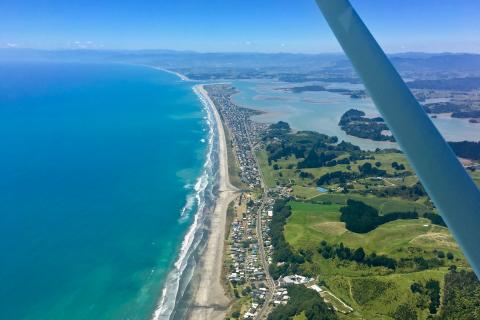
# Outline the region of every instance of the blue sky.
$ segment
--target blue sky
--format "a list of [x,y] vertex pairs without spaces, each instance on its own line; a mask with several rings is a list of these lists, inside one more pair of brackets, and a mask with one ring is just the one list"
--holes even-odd
[[[71,0],[1,0],[0,5],[0,47],[13,46],[50,49],[67,48],[150,49],[167,49],[209,51],[312,52],[339,52],[340,48],[331,34],[314,0]],[[388,52],[422,51],[435,52],[480,52],[480,0],[350,0],[374,35]]]

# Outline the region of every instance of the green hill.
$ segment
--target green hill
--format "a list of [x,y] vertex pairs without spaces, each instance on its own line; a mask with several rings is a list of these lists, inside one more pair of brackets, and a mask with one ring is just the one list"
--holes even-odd
[[[454,264],[461,267],[467,267],[467,264],[454,240],[446,228],[432,224],[428,219],[397,220],[386,223],[369,232],[362,234],[348,231],[340,220],[340,208],[344,205],[336,203],[330,204],[291,201],[288,203],[292,212],[284,228],[285,239],[296,251],[307,251],[312,253],[312,260],[301,265],[303,272],[318,277],[318,280],[355,310],[352,314],[341,316],[347,319],[354,319],[360,316],[369,319],[402,319],[402,315],[408,316],[414,314],[420,319],[426,319],[430,312],[428,308],[430,301],[427,295],[412,292],[411,287],[414,283],[424,285],[430,280],[437,282],[443,288],[444,279],[450,265]],[[327,260],[317,251],[323,241],[333,246],[341,244],[349,248],[363,248],[366,254],[385,255],[397,261],[418,257],[442,261],[442,265],[427,269],[419,268],[397,267],[396,271],[383,267],[372,267],[352,261],[342,260],[337,257]],[[454,258],[450,261],[445,255],[450,252]]]

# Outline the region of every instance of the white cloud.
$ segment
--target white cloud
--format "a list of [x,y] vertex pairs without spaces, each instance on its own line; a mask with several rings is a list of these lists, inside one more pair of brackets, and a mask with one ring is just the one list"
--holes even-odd
[[96,45],[95,44],[93,41],[80,41],[76,40],[71,43],[71,47],[77,48],[80,49],[85,49],[92,48]]

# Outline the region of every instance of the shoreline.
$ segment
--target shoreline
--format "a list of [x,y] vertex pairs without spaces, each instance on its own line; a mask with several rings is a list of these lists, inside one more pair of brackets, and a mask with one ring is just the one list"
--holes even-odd
[[187,76],[179,72],[174,71],[161,67],[149,64],[144,64],[126,63],[119,63],[133,66],[138,66],[143,67],[150,68],[164,72],[175,75],[183,81],[193,82],[197,81],[191,79]]
[[[193,193],[188,197],[195,197],[198,206],[194,214],[193,220],[182,240],[176,260],[172,264],[154,311],[151,317],[152,320],[159,320],[184,319],[188,314],[190,307],[196,300],[195,295],[198,291],[201,275],[211,271],[211,279],[217,276],[216,270],[210,266],[203,268],[207,271],[201,270],[202,263],[211,264],[216,262],[217,257],[215,253],[219,244],[223,254],[224,242],[220,244],[211,239],[221,231],[221,218],[226,219],[226,210],[231,201],[231,197],[235,198],[237,191],[230,183],[228,179],[228,167],[225,136],[220,117],[203,87],[197,85],[191,88],[197,96],[207,114],[209,128],[208,149],[202,173],[197,179]],[[209,301],[216,301],[224,297],[228,308],[230,300],[225,296],[225,290],[220,291],[216,287],[215,295],[209,295]],[[185,211],[192,207],[192,203],[187,199],[186,203],[183,208],[180,220],[184,218]],[[208,284],[202,286],[210,294],[209,285],[213,280],[209,280]],[[202,257],[210,251],[208,260]],[[198,293],[199,296],[207,296],[205,293]],[[223,267],[223,263],[219,266],[221,271]],[[217,279],[221,281],[220,274]]]
[[179,80],[186,81],[194,81],[185,75],[181,73],[167,69],[161,67],[151,66],[152,67],[155,69],[162,71],[175,75],[181,79]]
[[228,206],[238,196],[238,189],[231,184],[228,171],[228,162],[227,143],[222,120],[213,102],[202,85],[197,85],[193,87],[204,99],[214,117],[218,135],[219,154],[219,182],[218,197],[215,204],[214,210],[210,218],[211,222],[208,234],[207,245],[195,270],[195,275],[198,279],[198,283],[192,295],[192,299],[187,318],[192,320],[203,319],[223,320],[230,304],[230,299],[227,295],[224,289],[222,276],[226,217]]
[[[229,157],[224,124],[216,107],[204,88],[204,84],[196,84],[192,88],[207,112],[210,129],[209,148],[204,170],[212,169],[212,151],[217,159],[216,169],[217,177],[215,182],[207,182],[208,188],[217,188],[209,191],[214,193],[212,205],[207,207],[203,204],[198,208],[193,221],[181,243],[179,255],[174,262],[165,282],[151,319],[156,320],[187,319],[203,319],[224,320],[231,303],[231,300],[223,284],[223,277],[225,238],[225,229],[227,217],[227,211],[230,204],[239,195],[239,189],[231,184],[229,173]],[[158,67],[148,66],[152,68],[178,76],[183,81],[193,81],[180,73]],[[204,172],[197,182],[197,184],[206,176],[212,176],[212,172],[208,173]],[[206,193],[205,186],[197,191],[196,196],[198,201],[199,192]]]

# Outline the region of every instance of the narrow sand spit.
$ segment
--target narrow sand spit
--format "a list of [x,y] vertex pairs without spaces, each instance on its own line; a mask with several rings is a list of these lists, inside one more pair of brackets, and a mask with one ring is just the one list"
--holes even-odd
[[219,194],[214,211],[211,217],[211,224],[206,248],[199,263],[195,272],[198,279],[198,285],[193,295],[193,299],[188,318],[194,320],[207,320],[225,319],[226,314],[230,301],[226,294],[222,283],[223,253],[225,234],[226,214],[229,203],[233,201],[238,195],[238,189],[230,184],[228,170],[228,160],[226,140],[223,125],[219,114],[213,103],[202,85],[197,85],[196,88],[200,94],[204,97],[213,113],[217,127],[219,142]]

